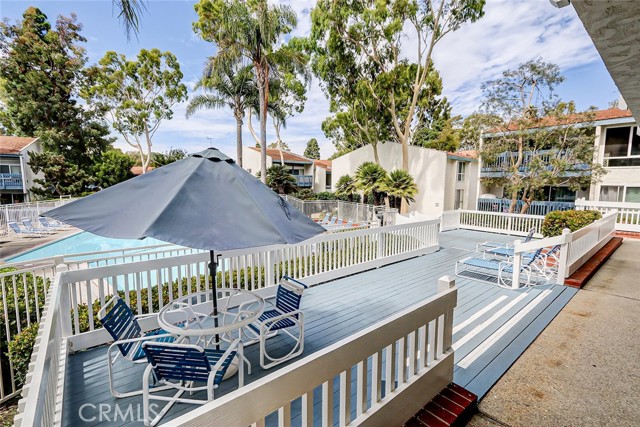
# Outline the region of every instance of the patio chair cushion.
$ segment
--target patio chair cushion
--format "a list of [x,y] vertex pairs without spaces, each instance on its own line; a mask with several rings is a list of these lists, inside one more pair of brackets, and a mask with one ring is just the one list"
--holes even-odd
[[[146,342],[143,348],[148,359],[158,380],[197,381],[206,382],[213,366],[218,362],[225,352],[221,350],[212,349],[200,350],[190,347],[169,346],[159,345],[152,342]],[[220,384],[229,366],[236,355],[237,351],[231,351],[227,357],[222,363],[220,369],[215,373],[214,384]]]
[[[275,310],[267,310],[258,318],[258,322],[264,324],[272,330],[276,330],[291,327],[296,324],[289,318],[285,318],[278,321],[274,323],[268,321],[270,319],[283,314]],[[250,324],[249,327],[257,333],[260,333],[259,327],[253,324]]]

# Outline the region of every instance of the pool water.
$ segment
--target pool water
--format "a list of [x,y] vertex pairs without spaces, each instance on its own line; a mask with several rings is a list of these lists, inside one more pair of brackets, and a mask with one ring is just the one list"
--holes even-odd
[[67,255],[81,253],[113,250],[133,248],[154,245],[166,244],[167,243],[153,238],[147,238],[139,240],[135,239],[118,239],[102,237],[88,232],[82,232],[63,239],[55,241],[43,246],[5,260],[8,262],[19,262],[51,257],[61,255]]

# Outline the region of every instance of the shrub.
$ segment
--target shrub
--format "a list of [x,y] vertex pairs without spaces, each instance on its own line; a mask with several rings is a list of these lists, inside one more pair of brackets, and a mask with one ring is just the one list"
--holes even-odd
[[24,329],[11,340],[8,345],[8,354],[14,368],[16,385],[17,387],[21,387],[24,383],[31,358],[31,356],[37,335],[39,324],[33,322],[31,325]]
[[574,210],[568,210],[566,211],[552,211],[546,215],[542,228],[542,233],[545,237],[549,237],[561,235],[564,228],[567,228],[572,231],[575,231],[584,227],[600,219],[602,216],[599,211],[582,210],[578,211]]

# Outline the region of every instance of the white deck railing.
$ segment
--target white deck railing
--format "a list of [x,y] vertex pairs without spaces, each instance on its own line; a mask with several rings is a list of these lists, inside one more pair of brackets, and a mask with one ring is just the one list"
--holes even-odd
[[339,200],[303,200],[290,196],[285,196],[286,200],[303,213],[308,216],[318,219],[322,219],[327,212],[331,216],[335,216],[346,221],[351,220],[357,223],[366,223],[377,224],[376,210],[374,206],[361,203],[356,203]]
[[[407,420],[453,380],[454,351],[451,346],[453,314],[457,299],[457,291],[453,279],[444,276],[438,283],[438,294],[307,357],[167,423],[167,427],[190,426],[211,426],[214,419],[217,425],[251,425],[264,426],[266,417],[272,413],[277,413],[279,426],[289,427],[293,424],[309,427],[319,422],[324,426],[333,426],[336,421],[341,425],[372,425],[385,426],[398,425]],[[320,405],[315,409],[314,390],[320,389]],[[338,401],[334,402],[334,382],[338,382]],[[291,408],[298,399],[301,403],[299,414]],[[355,397],[355,418],[352,413],[352,397]],[[338,408],[338,420],[334,420],[334,411]]]
[[[281,245],[221,252],[218,261],[218,285],[224,287],[237,287],[253,291],[259,291],[265,288],[274,288],[283,275],[301,279],[312,285],[438,250],[438,220],[418,223],[321,235],[296,245]],[[209,253],[196,253],[183,256],[71,271],[65,274],[65,285],[69,290],[70,306],[73,310],[71,323],[74,336],[97,328],[96,309],[83,313],[83,304],[98,301],[98,306],[105,304],[109,296],[118,291],[123,291],[125,300],[139,314],[157,313],[166,302],[190,292],[211,289],[207,266],[209,259]],[[97,344],[107,335],[100,335],[81,342],[72,340],[74,350]],[[154,292],[164,298],[153,297]]]
[[529,232],[531,228],[535,229],[534,237],[541,237],[541,229],[544,218],[543,216],[514,214],[466,210],[444,211],[441,220],[441,227],[443,231],[460,228],[472,230],[483,231],[521,236],[526,236]]
[[600,211],[603,215],[610,212],[617,212],[615,230],[623,231],[640,232],[640,203],[609,202],[593,201],[587,201],[583,198],[575,200],[575,205],[577,210],[595,210]]
[[[48,427],[60,424],[62,417],[62,401],[67,351],[67,342],[62,332],[62,319],[64,315],[65,306],[60,304],[63,292],[63,288],[59,286],[51,286],[47,293],[47,298],[32,355],[32,362],[26,378],[26,383],[22,390],[22,397],[18,405],[18,414],[14,420],[14,426],[19,427],[23,426],[34,427]],[[60,272],[55,283],[59,283]]]
[[[33,358],[19,411],[18,425],[54,426],[59,420],[63,396],[65,359],[67,353],[110,342],[111,338],[97,323],[96,311],[83,309],[83,304],[95,302],[98,307],[105,303],[109,295],[121,290],[127,303],[139,314],[156,313],[166,302],[187,292],[212,288],[207,272],[208,252],[63,272],[65,266],[59,266],[53,286],[49,286],[49,299],[44,311]],[[225,252],[221,255],[218,273],[221,278],[220,285],[245,288],[267,295],[274,293],[277,278],[284,274],[303,279],[311,285],[434,251],[438,248],[438,220],[419,223],[318,236],[298,245],[278,246]],[[144,330],[157,327],[154,316],[140,321]],[[38,404],[38,410],[34,414],[23,409]],[[152,297],[156,291],[164,298]],[[431,319],[423,316],[421,320]]]
[[540,248],[551,248],[557,245],[561,245],[556,280],[556,284],[564,284],[565,279],[569,277],[607,243],[611,240],[615,232],[616,212],[607,213],[603,218],[573,232],[567,229],[564,230],[562,235],[553,237],[535,240],[525,243],[517,239],[514,243],[514,252],[512,285],[515,289],[520,286],[519,280],[520,268],[522,261],[522,255],[527,252],[533,252]]

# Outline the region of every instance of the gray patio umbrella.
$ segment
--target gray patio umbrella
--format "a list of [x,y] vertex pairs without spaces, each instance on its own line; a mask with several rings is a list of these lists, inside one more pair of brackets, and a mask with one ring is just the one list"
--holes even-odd
[[[327,231],[296,209],[252,175],[240,167],[230,158],[213,147],[183,159],[159,168],[114,186],[47,212],[47,216],[101,236],[126,239],[151,237],[183,246],[210,251],[210,272],[215,290],[216,262],[214,251],[219,251],[278,244],[297,243]],[[217,314],[217,295],[213,292],[214,313]]]

